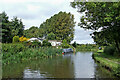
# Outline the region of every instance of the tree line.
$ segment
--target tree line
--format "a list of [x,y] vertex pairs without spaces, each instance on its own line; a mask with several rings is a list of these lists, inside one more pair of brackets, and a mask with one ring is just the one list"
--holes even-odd
[[41,24],[39,28],[34,26],[33,26],[30,28],[24,31],[26,37],[27,35],[29,38],[34,37],[44,37],[45,39],[52,40],[62,40],[66,39],[68,43],[69,42],[72,41],[74,37],[74,28],[75,24],[74,19],[74,15],[73,15],[70,13],[62,12],[58,12],[60,13],[53,15],[55,16],[50,16],[52,17],[46,20],[46,21]]
[[0,18],[1,22],[0,26],[2,27],[2,34],[1,32],[2,36],[2,43],[11,43],[12,42],[12,38],[17,35],[18,36],[22,36],[23,35],[24,27],[22,20],[17,18],[18,17],[13,17],[13,20],[12,18],[10,22],[9,18],[5,12],[2,12],[0,15],[1,20]]
[[75,24],[74,19],[74,15],[73,15],[70,13],[62,12],[58,12],[60,13],[53,15],[55,16],[50,16],[52,17],[48,19],[44,22],[38,27],[37,26],[33,26],[26,30],[24,28],[25,24],[24,26],[22,20],[17,18],[18,17],[13,17],[13,19],[9,20],[9,18],[5,12],[3,12],[0,14],[0,18],[2,23],[0,24],[2,27],[2,43],[11,43],[14,36],[20,36],[18,37],[24,36],[28,38],[36,37],[37,39],[38,37],[42,38],[44,37],[45,39],[52,40],[62,40],[66,39],[68,43],[69,42],[72,40],[73,40],[74,34],[74,28]]

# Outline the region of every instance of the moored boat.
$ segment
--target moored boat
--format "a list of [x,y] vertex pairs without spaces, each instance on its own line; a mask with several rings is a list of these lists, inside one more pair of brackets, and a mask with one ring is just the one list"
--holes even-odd
[[66,48],[68,49],[63,49],[63,53],[72,53],[73,52],[72,48]]

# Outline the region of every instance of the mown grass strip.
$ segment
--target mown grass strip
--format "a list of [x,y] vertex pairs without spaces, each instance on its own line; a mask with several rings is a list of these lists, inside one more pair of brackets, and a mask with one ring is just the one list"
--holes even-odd
[[[100,65],[104,67],[110,71],[115,75],[119,77],[120,77],[120,64],[115,62],[114,60],[109,60],[109,58],[102,57],[101,55],[105,53],[94,53],[93,56],[96,62],[97,61],[99,64],[100,62]],[[107,57],[108,57],[108,56],[107,55]]]

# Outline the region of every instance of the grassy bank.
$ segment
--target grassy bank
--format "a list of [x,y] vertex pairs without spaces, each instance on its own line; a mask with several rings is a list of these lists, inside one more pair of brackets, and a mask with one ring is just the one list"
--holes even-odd
[[98,52],[93,54],[93,57],[95,60],[97,62],[103,67],[107,69],[112,72],[112,74],[118,77],[120,77],[120,60],[119,56],[113,55],[115,56],[108,55],[102,52],[102,51],[103,50],[99,51]]
[[2,79],[2,57],[1,53],[2,47],[2,43],[0,41],[0,80]]
[[48,47],[44,47],[32,48],[26,47],[22,44],[2,44],[2,64],[6,65],[5,64],[13,63],[22,62],[23,60],[27,60],[41,58],[47,58],[55,56],[57,56],[61,55],[62,51],[62,50],[56,48]]
[[81,45],[77,45],[76,50],[77,51],[96,51],[98,48],[98,46],[94,44],[79,44]]

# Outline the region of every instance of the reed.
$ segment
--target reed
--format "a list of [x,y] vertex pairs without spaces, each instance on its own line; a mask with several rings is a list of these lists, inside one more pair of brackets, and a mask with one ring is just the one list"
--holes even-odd
[[62,51],[63,50],[51,47],[46,47],[32,48],[26,47],[22,44],[3,44],[2,47],[2,61],[3,65],[6,64],[13,63],[22,62],[23,60],[27,60],[41,58],[47,58],[55,56],[61,55]]

